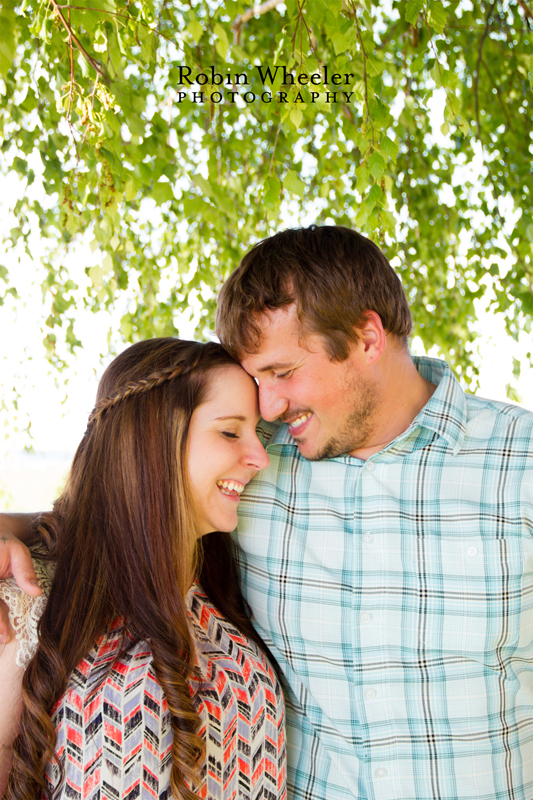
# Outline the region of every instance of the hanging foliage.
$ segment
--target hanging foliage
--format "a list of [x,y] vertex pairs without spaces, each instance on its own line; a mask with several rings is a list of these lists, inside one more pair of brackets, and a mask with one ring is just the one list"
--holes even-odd
[[[286,226],[288,217],[353,226],[378,241],[397,266],[413,308],[416,332],[428,348],[435,343],[469,383],[475,375],[470,350],[477,331],[475,301],[491,286],[493,306],[506,315],[508,330],[516,336],[533,317],[533,212],[531,84],[533,12],[525,0],[414,0],[377,3],[366,0],[271,0],[251,10],[235,0],[72,0],[2,0],[0,12],[1,170],[16,170],[28,184],[41,179],[46,202],[35,200],[30,189],[14,206],[17,222],[4,245],[16,255],[29,248],[31,233],[37,225],[45,252],[43,339],[49,358],[61,367],[81,344],[76,333],[77,310],[124,307],[120,336],[127,341],[153,335],[176,335],[176,313],[196,299],[203,305],[198,334],[211,325],[216,289],[254,241]],[[97,265],[87,266],[83,286],[65,267],[66,254],[83,235],[98,255]],[[0,298],[17,290],[16,272],[0,266]]]

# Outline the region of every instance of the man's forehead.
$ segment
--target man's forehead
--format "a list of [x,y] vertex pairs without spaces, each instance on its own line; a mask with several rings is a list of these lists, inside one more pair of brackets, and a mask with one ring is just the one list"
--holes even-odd
[[254,314],[254,323],[260,328],[262,336],[270,336],[281,328],[294,327],[301,330],[301,324],[295,303],[291,304],[274,308],[266,308],[261,311]]
[[310,334],[306,328],[305,321],[301,319],[296,304],[292,304],[272,309],[266,309],[259,314],[255,315],[254,321],[260,333],[260,350],[268,344],[273,344],[277,345],[280,341],[286,344],[296,345],[305,348]]
[[300,349],[296,342],[292,345],[286,341],[273,341],[272,337],[262,336],[259,342],[259,347],[252,352],[246,352],[241,355],[240,362],[244,369],[249,372],[254,374],[263,373],[270,370],[284,368],[291,366]]
[[281,317],[278,312],[286,309],[264,309],[263,311],[253,313],[249,320],[248,341],[240,347],[236,354],[242,366],[247,362],[250,363],[256,361],[258,357],[265,355],[277,348],[279,336],[277,336],[284,319],[287,320],[287,316]]
[[269,329],[265,329],[260,338],[258,347],[252,352],[246,352],[240,358],[240,362],[245,370],[254,376],[271,371],[281,371],[291,369],[306,359],[311,354],[326,350],[320,336],[306,336],[299,323],[297,329],[292,331],[277,327]]

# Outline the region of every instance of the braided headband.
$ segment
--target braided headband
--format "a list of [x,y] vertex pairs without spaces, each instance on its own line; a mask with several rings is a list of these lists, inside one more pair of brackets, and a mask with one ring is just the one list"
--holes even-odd
[[84,435],[88,435],[93,427],[106,412],[114,408],[128,398],[139,396],[167,382],[191,372],[197,367],[203,353],[203,348],[190,363],[182,361],[153,373],[144,379],[126,384],[116,393],[100,400],[89,415],[87,427]]

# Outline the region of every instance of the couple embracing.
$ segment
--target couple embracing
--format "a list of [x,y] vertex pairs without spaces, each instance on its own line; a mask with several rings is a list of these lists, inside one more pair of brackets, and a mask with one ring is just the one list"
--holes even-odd
[[[178,798],[298,800],[532,800],[533,788],[533,415],[519,408],[466,395],[444,361],[410,356],[411,315],[400,281],[375,243],[344,227],[315,227],[281,232],[255,245],[222,288],[218,301],[217,333],[223,346],[153,339],[129,347],[108,367],[65,489],[51,512],[31,519],[6,515],[2,522],[5,575],[13,574],[32,599],[7,580],[2,591],[20,629],[0,658],[4,686],[14,688],[0,720],[6,744],[16,735],[5,798],[59,798]],[[27,552],[16,536],[28,541],[43,594],[37,588]]]

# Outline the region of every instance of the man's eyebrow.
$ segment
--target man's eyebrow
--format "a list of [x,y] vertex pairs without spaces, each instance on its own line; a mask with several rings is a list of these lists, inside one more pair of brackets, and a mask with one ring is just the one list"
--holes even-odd
[[263,367],[261,367],[256,370],[257,372],[262,373],[270,371],[274,371],[282,369],[287,369],[292,367],[292,362],[274,362],[270,364]]
[[230,415],[228,416],[223,416],[215,418],[216,421],[235,420],[245,422],[247,418],[241,415]]

